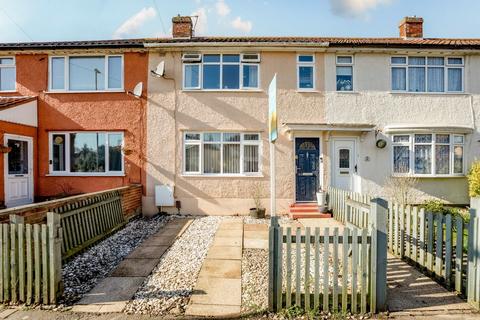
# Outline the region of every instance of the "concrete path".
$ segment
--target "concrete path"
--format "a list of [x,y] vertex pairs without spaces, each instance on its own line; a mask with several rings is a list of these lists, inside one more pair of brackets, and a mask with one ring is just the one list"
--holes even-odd
[[100,282],[73,307],[73,312],[92,312],[97,313],[118,312],[122,312],[127,302],[132,298],[135,293],[159,262],[163,254],[184,231],[191,224],[191,219],[176,219],[168,223],[155,234],[148,238],[143,243],[127,256],[109,276]]
[[186,315],[191,316],[215,316],[219,317],[234,316],[240,315],[241,309],[241,264],[243,245],[243,221],[239,219],[222,221],[215,235],[214,239],[203,264],[195,287],[194,292],[186,309]]
[[389,254],[387,265],[387,300],[388,308],[392,316],[398,317],[403,316],[419,315],[429,316],[441,314],[446,315],[470,313],[472,310],[468,304],[454,293],[447,290],[435,281],[418,271],[417,269],[396,257]]

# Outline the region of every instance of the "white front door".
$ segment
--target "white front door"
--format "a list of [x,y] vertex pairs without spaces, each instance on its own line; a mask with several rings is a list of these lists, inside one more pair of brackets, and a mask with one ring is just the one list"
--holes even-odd
[[7,207],[12,207],[32,203],[33,201],[33,140],[29,137],[5,134],[5,145],[9,147],[10,151],[4,155],[4,159],[5,163],[4,167],[5,183],[5,203]]
[[355,139],[350,139],[344,138],[338,139],[338,138],[333,140],[332,178],[332,185],[337,188],[345,190],[353,191],[354,187],[354,175],[357,169],[356,160]]

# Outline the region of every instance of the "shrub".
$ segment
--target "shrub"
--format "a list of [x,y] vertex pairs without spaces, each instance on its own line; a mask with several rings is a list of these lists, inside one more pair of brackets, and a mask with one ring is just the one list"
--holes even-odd
[[431,199],[433,200],[426,200],[421,207],[425,209],[426,212],[431,212],[435,214],[451,214],[453,218],[461,217],[464,221],[468,222],[469,218],[468,210],[467,210],[463,208],[446,206],[445,203],[439,200]]
[[476,197],[480,196],[480,161],[475,161],[472,165],[467,177],[468,178],[469,188],[469,193],[470,197]]

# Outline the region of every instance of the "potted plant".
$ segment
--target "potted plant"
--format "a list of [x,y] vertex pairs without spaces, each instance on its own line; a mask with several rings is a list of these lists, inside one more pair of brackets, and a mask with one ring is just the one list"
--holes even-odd
[[266,209],[263,207],[261,199],[261,193],[262,195],[261,189],[262,191],[261,186],[259,183],[255,183],[252,188],[251,195],[254,202],[255,206],[254,208],[250,208],[250,216],[253,218],[265,218]]
[[325,190],[319,189],[316,194],[317,198],[317,202],[319,209],[319,211],[323,213],[327,211],[326,200],[327,194]]

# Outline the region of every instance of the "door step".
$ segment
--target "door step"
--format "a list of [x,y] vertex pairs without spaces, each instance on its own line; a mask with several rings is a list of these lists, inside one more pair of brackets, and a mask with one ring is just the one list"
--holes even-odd
[[320,213],[319,210],[318,205],[315,203],[295,203],[290,205],[290,218],[294,219],[313,218],[331,218],[331,214],[327,213]]

